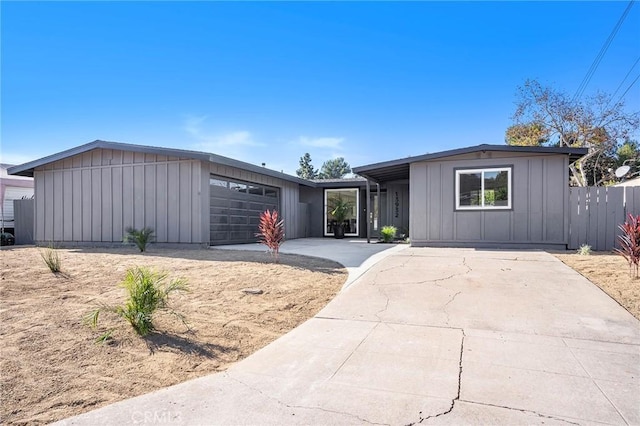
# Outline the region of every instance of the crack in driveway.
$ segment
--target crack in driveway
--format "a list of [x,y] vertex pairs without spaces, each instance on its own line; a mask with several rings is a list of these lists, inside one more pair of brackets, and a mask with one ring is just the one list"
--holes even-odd
[[423,282],[429,282],[434,283],[439,282],[446,281],[458,276],[463,276],[468,274],[472,272],[472,268],[466,263],[466,259],[464,256],[462,259],[462,264],[466,269],[466,271],[461,273],[455,273],[443,278],[440,278],[432,280],[427,280]]
[[289,404],[271,395],[267,394],[260,389],[252,386],[237,378],[232,376],[227,372],[225,372],[226,376],[227,377],[253,391],[257,392],[264,397],[273,401],[282,406],[292,409],[296,409],[317,410],[328,413],[344,415],[345,416],[351,417],[361,422],[373,425],[390,426],[390,424],[373,422],[354,414],[348,412],[344,412],[336,410],[332,410],[320,407],[313,407],[301,405]]
[[469,404],[485,406],[505,409],[514,411],[518,411],[523,413],[527,413],[535,415],[539,417],[551,419],[560,421],[566,423],[576,425],[580,425],[580,423],[573,422],[569,420],[562,418],[549,415],[542,414],[538,412],[531,410],[522,409],[492,404],[479,402],[464,400],[459,400],[462,402],[469,403]]
[[[458,384],[456,397],[451,400],[451,404],[449,408],[442,412],[424,417],[422,416],[422,412],[418,412],[418,420],[408,424],[405,426],[414,426],[422,423],[427,420],[447,415],[451,413],[454,409],[457,401],[459,401],[471,404],[500,408],[527,413],[533,414],[539,417],[561,421],[567,423],[567,424],[580,425],[580,423],[576,423],[563,418],[542,414],[535,411],[491,404],[466,400],[460,398],[461,393],[463,366],[464,346],[466,335],[464,329],[460,329],[462,333],[460,348],[460,353],[458,375]],[[455,299],[455,294],[454,296],[451,300]]]
[[417,422],[407,424],[407,426],[412,426],[423,423],[423,421],[433,418],[443,416],[449,414],[453,410],[455,406],[455,402],[460,399],[461,387],[461,381],[463,368],[463,364],[464,342],[466,336],[464,329],[460,329],[462,333],[460,348],[460,353],[458,373],[458,381],[457,392],[456,397],[452,399],[450,407],[446,411],[433,415],[422,417],[422,412],[419,413],[419,418]]
[[462,276],[468,274],[474,270],[466,263],[466,259],[464,256],[462,259],[462,266],[467,270],[463,272],[456,272],[444,277],[424,280],[414,281],[399,281],[394,279],[394,281],[389,283],[378,283],[377,280],[379,275],[392,270],[405,267],[409,260],[407,260],[400,265],[396,265],[388,268],[377,271],[375,276],[372,282],[368,285],[372,286],[407,285],[427,284],[428,283],[438,286],[436,283],[449,280],[455,277]]
[[450,315],[447,310],[450,303],[452,303],[458,295],[462,293],[462,291],[459,291],[455,293],[443,307],[443,312],[445,313],[446,317],[446,323],[448,327],[449,325]]
[[379,286],[377,288],[379,293],[385,297],[386,298],[385,305],[382,309],[378,310],[374,315],[378,320],[378,321],[382,322],[383,321],[380,315],[384,313],[388,308],[389,307],[390,299],[387,293],[385,292],[383,287]]

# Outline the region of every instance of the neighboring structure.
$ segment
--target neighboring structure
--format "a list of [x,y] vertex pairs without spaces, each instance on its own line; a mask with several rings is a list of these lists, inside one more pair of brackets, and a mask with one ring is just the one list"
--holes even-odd
[[5,164],[0,164],[0,229],[4,232],[14,233],[15,220],[14,215],[14,205],[13,201],[28,198],[34,197],[34,183],[32,178],[20,176],[10,176],[7,171],[13,165]]
[[354,168],[359,178],[309,181],[250,164],[208,153],[96,141],[42,159],[11,168],[10,174],[35,177],[35,242],[92,243],[120,242],[126,227],[153,227],[159,243],[224,244],[255,241],[259,214],[266,209],[279,209],[284,220],[287,238],[332,236],[336,223],[331,214],[331,204],[338,198],[348,201],[353,209],[344,224],[347,237],[375,237],[383,225],[395,225],[401,234],[409,235],[412,245],[502,246],[511,247],[566,246],[568,238],[568,164],[587,151],[578,148],[514,147],[503,145],[482,145]]
[[613,186],[618,187],[633,187],[640,186],[640,177],[636,177],[636,178],[629,179],[619,183],[613,185]]

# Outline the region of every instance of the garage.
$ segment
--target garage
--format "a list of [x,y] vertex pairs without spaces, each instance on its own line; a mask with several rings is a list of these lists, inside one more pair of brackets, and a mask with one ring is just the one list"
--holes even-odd
[[266,210],[279,210],[279,189],[271,186],[241,181],[211,174],[210,181],[210,245],[245,243],[250,243],[258,241],[255,235],[258,229],[260,214]]
[[99,246],[107,244],[121,245],[126,227],[154,229],[157,244],[175,244],[196,246],[254,242],[259,222],[259,215],[266,209],[277,209],[283,219],[288,239],[306,237],[306,215],[302,215],[304,205],[299,200],[300,186],[315,188],[315,183],[277,171],[210,153],[118,143],[98,140],[8,169],[8,174],[34,178],[35,190],[34,242],[38,244],[76,245],[88,243]]

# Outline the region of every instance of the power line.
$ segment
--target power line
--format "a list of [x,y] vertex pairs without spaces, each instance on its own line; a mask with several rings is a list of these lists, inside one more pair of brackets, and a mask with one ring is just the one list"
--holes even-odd
[[616,103],[621,101],[634,84],[640,79],[640,73],[634,80],[627,88],[623,94],[619,97]]
[[[630,68],[629,70],[614,92],[611,96],[607,104],[607,108],[611,102],[615,97],[618,92],[633,70],[640,60],[640,56],[639,56]],[[624,96],[623,94],[614,105],[621,100]],[[628,88],[625,92],[625,95],[628,90]]]
[[639,56],[629,70],[611,97],[613,99],[626,80],[640,60],[640,56]]
[[573,101],[579,99],[582,95],[594,74],[600,63],[622,24],[626,18],[634,3],[634,0],[631,0],[603,45],[600,51],[594,60],[578,88],[573,98]]

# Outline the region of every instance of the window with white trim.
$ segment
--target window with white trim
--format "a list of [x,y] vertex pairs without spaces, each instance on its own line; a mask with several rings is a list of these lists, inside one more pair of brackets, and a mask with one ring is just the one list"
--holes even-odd
[[502,167],[498,168],[470,169],[459,169],[455,171],[456,210],[476,210],[511,209],[512,201],[511,175],[512,171],[512,167]]

